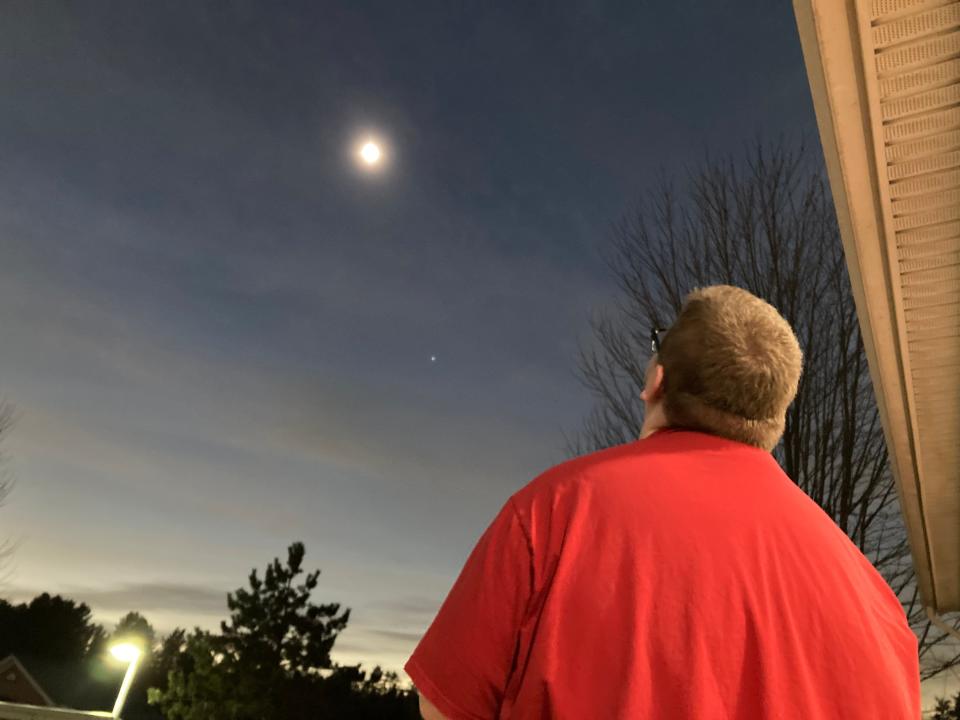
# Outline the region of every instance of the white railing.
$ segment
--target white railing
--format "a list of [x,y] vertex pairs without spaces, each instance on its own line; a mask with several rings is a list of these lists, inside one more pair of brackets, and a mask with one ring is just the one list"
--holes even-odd
[[93,718],[113,718],[112,713],[96,711],[83,711],[51,707],[44,707],[4,702],[0,701],[0,720],[89,720]]

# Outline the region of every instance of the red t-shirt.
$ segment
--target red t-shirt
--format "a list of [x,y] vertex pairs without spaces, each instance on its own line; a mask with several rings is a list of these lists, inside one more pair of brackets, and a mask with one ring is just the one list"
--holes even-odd
[[438,614],[404,668],[421,693],[451,720],[527,719],[802,720],[917,720],[921,713],[918,643],[897,597],[880,574],[830,517],[786,476],[769,452],[694,431],[662,430],[651,437],[568,461],[541,474],[510,498],[477,543]]

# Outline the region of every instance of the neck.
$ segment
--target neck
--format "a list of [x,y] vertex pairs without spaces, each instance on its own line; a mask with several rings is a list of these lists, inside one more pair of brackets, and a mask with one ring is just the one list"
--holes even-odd
[[669,427],[669,424],[663,412],[662,402],[653,404],[648,404],[645,409],[645,415],[639,439],[644,439],[661,429]]

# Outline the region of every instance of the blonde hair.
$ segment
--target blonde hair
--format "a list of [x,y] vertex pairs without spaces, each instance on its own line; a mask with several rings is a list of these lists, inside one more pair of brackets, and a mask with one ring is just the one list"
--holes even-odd
[[678,319],[662,339],[658,360],[664,371],[664,413],[669,425],[713,434],[771,451],[783,436],[787,409],[797,393],[803,358],[799,343],[790,325],[773,306],[745,290],[732,286],[718,285],[695,290],[687,296]]

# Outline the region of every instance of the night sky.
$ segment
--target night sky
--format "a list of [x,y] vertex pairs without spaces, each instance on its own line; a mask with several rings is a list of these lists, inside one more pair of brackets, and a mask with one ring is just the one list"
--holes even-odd
[[[19,600],[47,590],[85,601],[108,628],[127,610],[140,610],[163,633],[178,625],[212,627],[226,615],[225,594],[299,538],[307,544],[306,567],[322,569],[317,599],[354,609],[332,657],[399,670],[441,603],[477,539],[510,494],[565,457],[564,438],[580,430],[593,401],[575,377],[578,343],[590,342],[589,314],[611,307],[617,293],[601,259],[612,226],[663,171],[680,175],[705,154],[738,153],[758,134],[806,138],[817,153],[816,125],[790,2],[664,3],[444,2],[430,3],[4,2],[0,8],[0,392],[21,415],[5,446],[17,485],[0,513],[1,534],[18,545],[3,570],[2,596]],[[353,153],[368,132],[383,140],[387,160],[381,172],[362,172]]]

